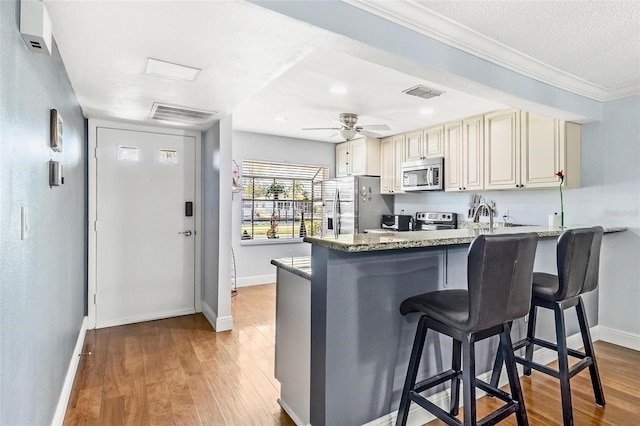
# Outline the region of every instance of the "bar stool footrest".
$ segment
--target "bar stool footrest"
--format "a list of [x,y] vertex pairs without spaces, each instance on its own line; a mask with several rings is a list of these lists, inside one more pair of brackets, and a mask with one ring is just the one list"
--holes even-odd
[[[558,348],[556,344],[543,340],[536,338],[534,338],[530,341],[535,345],[541,346],[551,350],[558,351]],[[576,358],[583,359],[587,357],[587,354],[568,348],[567,349],[567,354]],[[526,346],[526,342],[525,344],[517,348],[516,348],[514,344],[514,350]],[[518,344],[529,339],[524,339],[517,343]]]
[[414,392],[419,393],[423,392],[423,391],[448,381],[452,379],[457,376],[461,376],[461,372],[457,372],[451,369],[446,371],[435,376],[429,378],[418,383],[414,387]]

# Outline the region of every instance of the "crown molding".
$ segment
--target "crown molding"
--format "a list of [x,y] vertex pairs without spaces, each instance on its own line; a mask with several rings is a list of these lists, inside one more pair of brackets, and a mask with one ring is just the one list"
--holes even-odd
[[640,83],[632,84],[614,88],[607,88],[593,83],[544,63],[448,18],[412,1],[381,1],[359,0],[342,0],[346,3],[387,20],[422,34],[468,53],[529,77],[554,86],[598,101],[604,102],[619,98],[640,94]]

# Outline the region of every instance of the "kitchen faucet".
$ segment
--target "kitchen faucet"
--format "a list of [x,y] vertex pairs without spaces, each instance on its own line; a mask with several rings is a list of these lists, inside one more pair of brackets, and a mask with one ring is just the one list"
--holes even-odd
[[484,208],[488,209],[489,215],[489,229],[493,231],[493,222],[494,208],[490,205],[493,203],[488,202],[484,202],[480,204],[476,206],[476,208],[473,215],[473,222],[478,223],[481,210]]

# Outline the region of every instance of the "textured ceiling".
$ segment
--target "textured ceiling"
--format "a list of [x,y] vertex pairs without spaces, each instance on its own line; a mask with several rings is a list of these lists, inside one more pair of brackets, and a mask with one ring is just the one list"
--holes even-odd
[[579,1],[543,1],[494,1],[466,0],[456,1],[412,0],[423,6],[544,63],[607,89],[614,89],[640,83],[640,0]]
[[[523,107],[522,100],[472,81],[426,67],[244,1],[114,1],[100,0],[86,1],[44,0],[52,20],[54,36],[78,100],[87,117],[122,120],[145,124],[169,125],[200,130],[208,128],[215,120],[233,113],[235,129],[293,137],[338,142],[329,132],[300,131],[304,127],[333,127],[340,112],[351,112],[361,115],[359,124],[388,124],[392,130],[380,134],[393,134],[439,122],[460,118],[505,105]],[[367,2],[380,5],[410,5],[423,11],[427,7],[540,60],[606,87],[640,82],[638,60],[640,42],[637,18],[639,3],[633,2],[612,2],[616,7],[606,7],[604,2],[560,2],[424,1],[418,2]],[[212,120],[198,126],[152,121],[148,116],[154,102],[219,112]],[[145,74],[147,57],[203,69],[196,81],[180,81]],[[403,95],[401,91],[419,83],[446,91],[442,97],[428,101]],[[344,85],[349,93],[345,96],[335,96],[328,93],[328,85]],[[417,110],[432,106],[436,113],[420,117]],[[580,119],[555,111],[549,114],[565,119]],[[537,104],[526,108],[541,113],[545,107]],[[286,116],[285,122],[274,122],[274,116]]]

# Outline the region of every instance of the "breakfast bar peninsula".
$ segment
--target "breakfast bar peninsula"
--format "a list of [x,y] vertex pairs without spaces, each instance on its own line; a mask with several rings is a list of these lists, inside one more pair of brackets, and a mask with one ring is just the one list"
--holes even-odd
[[[467,229],[306,237],[304,241],[312,244],[311,258],[278,259],[271,262],[277,267],[276,352],[276,376],[282,385],[280,403],[297,424],[334,425],[392,424],[397,410],[417,322],[419,315],[402,317],[397,308],[404,299],[425,292],[466,287],[467,257],[468,245],[481,233],[510,234],[536,232],[539,238],[534,270],[555,273],[556,263],[556,240],[562,229],[537,226],[518,226],[491,229]],[[447,370],[452,348],[451,339],[434,333],[427,336],[419,378]],[[478,373],[490,372],[498,343],[494,337],[479,343],[476,348],[476,369]],[[553,317],[550,312],[541,312],[538,319],[538,336],[548,339],[554,339]],[[589,293],[585,299],[588,315],[594,321],[597,314],[597,295]],[[512,326],[514,342],[526,333],[526,327],[523,319]],[[422,410],[409,415],[410,424],[420,424],[430,420]],[[447,402],[446,384],[435,389],[434,402]],[[573,320],[566,323],[570,334],[578,332],[577,322]],[[605,233],[621,232],[626,228],[605,228]]]

